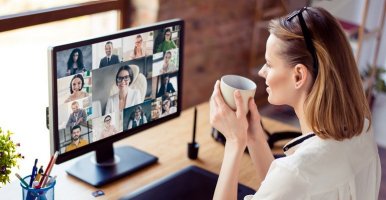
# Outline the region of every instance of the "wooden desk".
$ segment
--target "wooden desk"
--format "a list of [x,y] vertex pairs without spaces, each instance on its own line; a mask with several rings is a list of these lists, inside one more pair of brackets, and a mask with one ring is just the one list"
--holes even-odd
[[[117,199],[141,187],[190,165],[196,165],[218,174],[220,169],[224,151],[223,145],[215,141],[211,136],[211,127],[209,123],[209,103],[198,104],[198,108],[196,140],[200,144],[199,155],[199,159],[195,160],[190,160],[187,156],[187,143],[191,141],[193,117],[194,112],[193,108],[183,111],[180,117],[127,138],[116,143],[116,146],[125,145],[131,145],[159,157],[158,163],[100,188],[106,195],[97,198],[98,200],[107,199]],[[66,174],[65,169],[71,165],[78,159],[74,159],[65,163],[55,166],[51,174],[57,176],[57,183],[55,187],[55,199],[96,199],[90,194],[98,188],[96,188],[80,181]],[[257,189],[261,180],[256,174],[252,167],[252,162],[248,154],[244,154],[240,174],[240,182],[252,188]],[[1,199],[21,199],[21,188],[18,181],[15,181],[0,190],[0,195]],[[263,123],[268,131],[291,130],[297,130],[296,128],[270,119],[264,118]]]

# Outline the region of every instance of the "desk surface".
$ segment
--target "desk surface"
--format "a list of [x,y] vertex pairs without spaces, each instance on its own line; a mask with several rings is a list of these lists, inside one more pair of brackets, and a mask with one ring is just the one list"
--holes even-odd
[[[211,127],[209,123],[209,103],[204,103],[197,106],[198,112],[197,120],[196,139],[200,146],[199,152],[197,160],[190,160],[187,156],[187,143],[191,141],[194,110],[193,108],[183,111],[180,117],[127,138],[116,143],[115,146],[130,145],[145,151],[158,157],[159,159],[158,163],[116,181],[100,188],[105,192],[104,196],[98,197],[98,200],[107,199],[117,199],[130,192],[188,166],[193,164],[218,174],[220,169],[224,151],[223,145],[215,141],[211,136]],[[77,159],[72,160],[55,166],[51,174],[57,175],[57,183],[55,187],[55,199],[96,199],[90,194],[98,188],[96,188],[80,181],[66,174],[65,169],[74,163]],[[252,188],[257,189],[262,178],[257,176],[254,170],[253,172],[252,162],[248,154],[243,155],[239,181],[244,184]],[[21,199],[21,188],[17,180],[0,189],[0,195],[1,199]],[[264,118],[263,123],[267,130],[272,132],[283,130],[298,130],[294,127],[271,119]]]

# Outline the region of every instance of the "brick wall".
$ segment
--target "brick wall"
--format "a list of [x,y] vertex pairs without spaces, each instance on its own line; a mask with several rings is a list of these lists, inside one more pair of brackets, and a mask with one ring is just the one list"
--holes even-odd
[[[236,74],[246,76],[251,76],[248,69],[252,35],[253,21],[255,14],[255,0],[241,0],[235,1],[213,0],[209,1],[205,0],[159,0],[159,5],[158,20],[160,21],[175,18],[180,18],[185,20],[184,70],[183,79],[183,108],[187,108],[208,100],[212,92],[215,81],[225,74]],[[265,91],[265,87],[258,87],[259,91],[257,96],[261,96]],[[260,78],[259,84],[263,83]],[[251,77],[255,80],[257,78]]]

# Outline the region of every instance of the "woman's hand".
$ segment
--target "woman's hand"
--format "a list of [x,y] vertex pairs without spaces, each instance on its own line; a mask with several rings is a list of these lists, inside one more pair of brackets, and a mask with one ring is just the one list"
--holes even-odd
[[222,133],[223,133],[226,139],[227,143],[237,144],[236,145],[241,148],[245,148],[247,140],[248,123],[245,111],[243,109],[243,103],[240,91],[236,90],[234,94],[235,101],[236,105],[236,111],[233,111],[225,102],[222,96],[220,89],[220,81],[216,81],[213,93],[211,97],[210,104],[210,122],[212,126]]
[[266,140],[265,136],[264,131],[261,125],[261,117],[259,113],[256,105],[254,99],[250,99],[248,103],[249,110],[248,119],[248,125],[249,123],[247,134],[248,132],[248,139],[247,141],[248,145],[255,144],[256,144],[257,141],[261,141]]

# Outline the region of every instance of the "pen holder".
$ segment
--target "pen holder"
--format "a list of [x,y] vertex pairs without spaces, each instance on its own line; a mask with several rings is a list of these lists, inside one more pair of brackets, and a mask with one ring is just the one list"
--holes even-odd
[[193,143],[188,143],[188,156],[189,158],[195,160],[193,159],[197,159],[198,155],[199,148],[199,144],[195,142]]
[[[54,187],[56,183],[56,180],[53,181],[53,182],[46,186],[39,189],[32,188],[26,187],[22,184],[20,184],[22,188],[22,199],[25,200],[54,200]],[[29,183],[31,176],[32,175],[30,175],[23,178],[26,183]],[[50,176],[49,178],[51,179],[52,177]]]

